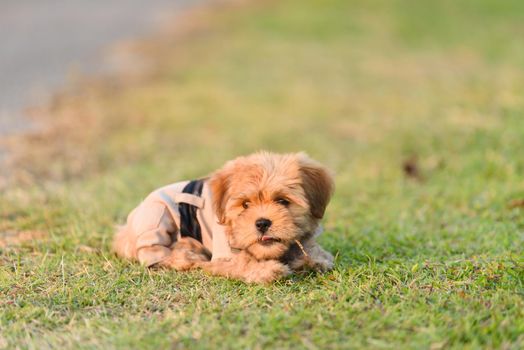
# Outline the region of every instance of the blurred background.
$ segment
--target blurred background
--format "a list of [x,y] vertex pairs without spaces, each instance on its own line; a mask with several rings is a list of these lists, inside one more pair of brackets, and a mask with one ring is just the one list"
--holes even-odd
[[[167,177],[187,176],[198,170],[205,173],[230,157],[263,149],[278,151],[306,151],[327,161],[342,174],[351,170],[393,179],[399,176],[422,177],[420,169],[441,174],[440,170],[480,174],[475,169],[490,163],[478,163],[482,157],[505,163],[504,170],[485,170],[501,176],[506,170],[513,174],[523,165],[513,154],[520,147],[524,50],[521,38],[524,31],[522,5],[519,1],[470,0],[438,2],[407,0],[251,1],[247,0],[215,1],[90,1],[2,1],[0,15],[1,131],[9,137],[15,130],[32,124],[21,113],[29,111],[38,127],[10,144],[11,169],[22,170],[24,179],[63,179],[112,170],[117,165],[168,171]],[[207,166],[197,167],[191,160],[197,156]],[[163,158],[170,157],[182,166],[174,167]],[[145,61],[147,69],[135,76]]]
[[151,34],[165,21],[174,19],[176,15],[191,6],[201,2],[197,0],[114,0],[110,1],[96,0],[4,0],[0,4],[0,135],[29,127],[29,120],[23,119],[24,107],[45,103],[57,90],[64,89],[66,83],[79,76],[112,72],[120,62],[115,62],[110,59],[114,46],[125,40],[134,40]]

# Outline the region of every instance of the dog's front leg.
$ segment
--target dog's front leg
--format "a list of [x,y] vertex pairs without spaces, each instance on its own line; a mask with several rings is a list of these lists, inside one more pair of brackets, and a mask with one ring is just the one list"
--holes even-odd
[[182,237],[171,246],[171,254],[166,258],[158,263],[157,266],[172,269],[179,271],[184,271],[196,268],[198,268],[197,263],[202,262],[209,261],[211,257],[211,253],[198,241],[189,237]]
[[311,238],[301,243],[301,245],[299,248],[301,251],[301,256],[293,260],[290,264],[291,268],[294,270],[310,269],[322,272],[328,271],[332,269],[334,265],[334,258],[332,254],[326,251],[316,242],[315,238]]
[[207,262],[199,262],[198,265],[203,270],[212,274],[232,278],[239,279],[249,283],[270,283],[283,277],[289,275],[291,271],[288,266],[276,260],[270,260],[258,261],[246,252],[242,251],[231,258],[227,260],[219,260]]

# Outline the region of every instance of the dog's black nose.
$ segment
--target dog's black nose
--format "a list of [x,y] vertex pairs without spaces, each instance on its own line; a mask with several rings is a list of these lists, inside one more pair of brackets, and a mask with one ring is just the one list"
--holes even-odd
[[273,223],[268,219],[264,218],[260,218],[256,220],[255,225],[258,231],[262,233],[265,233],[271,225]]

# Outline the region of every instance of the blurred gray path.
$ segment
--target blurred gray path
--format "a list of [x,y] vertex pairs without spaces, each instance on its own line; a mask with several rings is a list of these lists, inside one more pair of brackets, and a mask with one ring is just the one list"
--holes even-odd
[[23,117],[23,107],[40,103],[52,94],[53,90],[61,87],[66,81],[67,76],[73,71],[85,74],[95,73],[104,71],[102,59],[104,53],[112,44],[121,40],[131,39],[151,32],[161,19],[167,18],[167,14],[174,14],[203,0],[0,0],[0,135],[27,128],[29,124]]

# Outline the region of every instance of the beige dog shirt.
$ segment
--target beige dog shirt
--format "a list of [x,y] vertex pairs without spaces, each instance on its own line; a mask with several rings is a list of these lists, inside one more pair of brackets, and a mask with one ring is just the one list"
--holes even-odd
[[170,247],[181,237],[189,236],[200,241],[212,254],[212,260],[230,258],[231,250],[224,232],[224,226],[219,224],[212,207],[211,193],[206,180],[199,180],[195,181],[185,181],[169,185],[156,190],[146,197],[144,201],[129,214],[126,224],[118,234],[119,248],[119,253],[126,257],[137,260],[146,266],[150,266],[159,262],[169,256],[171,251]]

